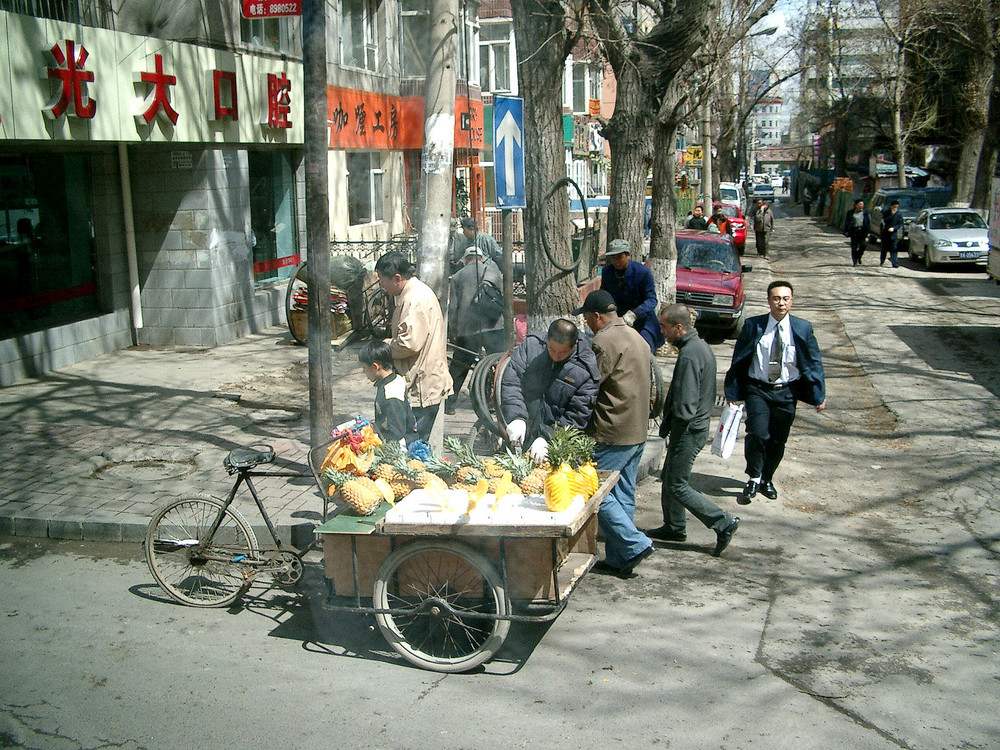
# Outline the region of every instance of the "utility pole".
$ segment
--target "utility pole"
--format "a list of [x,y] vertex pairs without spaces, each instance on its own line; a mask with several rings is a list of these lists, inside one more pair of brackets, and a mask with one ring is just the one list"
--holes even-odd
[[453,195],[453,172],[456,80],[455,68],[458,13],[457,0],[431,0],[430,53],[425,93],[425,115],[422,160],[421,207],[418,247],[418,275],[435,292],[443,307],[447,299],[448,263]]
[[711,115],[711,107],[707,89],[706,96],[702,108],[702,186],[704,217],[709,217],[713,214],[712,187],[713,178],[712,171]]
[[308,306],[309,397],[310,405],[310,444],[314,449],[329,441],[333,420],[332,394],[331,327],[329,296],[330,285],[329,200],[327,121],[326,20],[325,0],[303,0],[303,60],[306,227]]
[[[431,19],[425,99],[425,115],[422,160],[421,201],[420,224],[418,240],[418,275],[433,290],[446,314],[448,295],[448,271],[453,199],[453,168],[454,146],[458,4],[457,0],[430,0]],[[430,438],[430,447],[439,453],[443,444],[443,408],[439,407]]]

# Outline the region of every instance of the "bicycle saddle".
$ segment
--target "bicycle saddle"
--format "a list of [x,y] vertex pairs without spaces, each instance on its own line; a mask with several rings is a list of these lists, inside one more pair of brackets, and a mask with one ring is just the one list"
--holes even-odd
[[268,445],[263,445],[259,447],[246,447],[233,449],[224,460],[224,465],[228,470],[249,469],[261,464],[273,462],[275,456],[273,448]]

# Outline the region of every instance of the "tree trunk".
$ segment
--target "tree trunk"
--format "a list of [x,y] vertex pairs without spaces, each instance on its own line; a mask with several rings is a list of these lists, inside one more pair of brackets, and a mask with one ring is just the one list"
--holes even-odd
[[996,169],[998,150],[1000,143],[1000,77],[1000,52],[995,46],[993,57],[993,70],[990,88],[988,112],[983,147],[980,153],[976,177],[975,188],[970,206],[977,208],[988,208],[990,204],[991,183]]
[[563,10],[559,3],[546,0],[512,0],[511,7],[518,53],[518,71],[521,90],[528,94],[524,99],[524,137],[526,206],[524,222],[528,325],[530,331],[544,330],[553,319],[569,314],[579,303],[575,272],[557,270],[547,257],[544,248],[546,244],[555,262],[566,268],[572,263],[568,191],[560,189],[547,201],[545,195],[554,182],[565,176],[564,147],[562,136],[562,88],[564,65],[567,56],[566,27]]
[[607,239],[626,239],[633,251],[642,247],[646,184],[653,157],[653,144],[654,114],[646,102],[646,95],[637,72],[633,66],[625,66],[617,82],[617,94],[614,115],[603,130],[611,148],[611,167],[609,181],[610,198],[607,223]]
[[675,242],[676,208],[674,187],[675,181],[675,155],[673,145],[676,141],[677,132],[680,122],[676,118],[659,124],[655,131],[655,143],[653,163],[653,185],[649,266],[655,280],[657,299],[661,305],[676,302],[676,246]]
[[956,173],[954,193],[949,204],[957,206],[969,206],[972,200],[975,188],[976,172],[983,147],[985,134],[981,131],[970,131],[966,135],[962,144]]

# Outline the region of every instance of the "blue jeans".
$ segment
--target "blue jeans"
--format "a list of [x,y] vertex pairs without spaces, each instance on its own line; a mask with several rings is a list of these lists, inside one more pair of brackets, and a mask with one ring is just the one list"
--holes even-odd
[[598,444],[594,453],[598,470],[616,470],[620,472],[619,481],[602,501],[598,513],[599,527],[605,537],[605,560],[609,565],[620,568],[625,566],[628,561],[652,545],[651,540],[635,527],[634,518],[637,473],[645,443],[634,445],[614,445]]

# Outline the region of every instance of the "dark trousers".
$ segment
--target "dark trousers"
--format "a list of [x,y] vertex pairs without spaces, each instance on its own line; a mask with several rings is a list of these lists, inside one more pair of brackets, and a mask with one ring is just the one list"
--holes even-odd
[[420,407],[412,407],[412,411],[415,419],[416,425],[417,439],[427,443],[429,442],[432,429],[436,418],[441,407],[440,403],[435,405]]
[[756,251],[759,256],[767,257],[769,248],[769,233],[765,232],[755,232]]
[[884,264],[884,263],[888,254],[892,267],[898,267],[898,241],[894,236],[891,240],[884,238],[882,239],[880,257],[880,264]]
[[746,474],[751,478],[759,477],[764,481],[771,481],[784,453],[785,445],[795,416],[796,402],[790,388],[770,389],[758,386],[751,382],[746,388],[746,431],[745,442]]
[[448,369],[453,382],[453,394],[448,399],[448,405],[454,404],[470,370],[476,362],[476,357],[481,348],[485,349],[487,354],[504,351],[504,329],[499,329],[470,335],[455,337],[454,342],[458,348],[455,349]]
[[860,233],[856,233],[852,232],[850,236],[852,265],[860,264],[867,245],[867,235]]
[[696,431],[684,430],[671,431],[668,440],[667,454],[661,472],[661,506],[665,525],[671,531],[682,534],[686,532],[686,510],[690,512],[707,527],[719,532],[731,524],[731,517],[707,497],[693,488],[689,482],[695,458],[707,442],[710,431],[707,427]]

